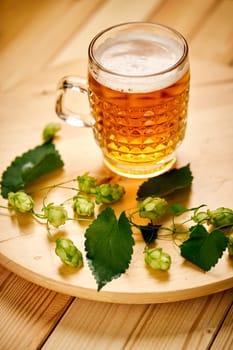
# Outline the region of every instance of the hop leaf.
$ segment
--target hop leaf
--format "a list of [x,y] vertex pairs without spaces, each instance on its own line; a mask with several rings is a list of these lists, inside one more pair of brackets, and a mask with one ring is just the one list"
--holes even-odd
[[140,230],[142,234],[143,238],[145,242],[145,243],[149,244],[154,243],[154,242],[157,238],[159,229],[160,229],[161,225],[154,225],[151,223],[147,224],[149,225],[144,226],[140,226],[138,227]]
[[222,256],[223,252],[227,246],[228,240],[222,231],[217,229],[208,234],[208,232],[203,225],[195,225],[190,230],[191,233],[189,239],[183,242],[181,246],[181,255],[186,259],[198,266],[205,271],[210,270],[218,261]]
[[139,188],[137,192],[137,200],[143,199],[149,196],[158,197],[162,197],[175,191],[179,189],[185,188],[191,186],[192,181],[193,177],[190,168],[189,163],[188,165],[178,169],[174,169],[164,174],[152,178],[147,181],[142,183]]
[[169,209],[169,211],[172,215],[177,216],[178,216],[190,210],[186,208],[181,204],[172,204]]
[[124,211],[120,216],[118,221],[112,208],[106,208],[91,224],[86,231],[85,236],[85,247],[88,264],[96,280],[98,287],[98,291],[107,283],[113,279],[118,277],[125,272],[129,265],[133,251],[132,246],[133,248],[134,241],[132,236],[132,232],[130,224]]
[[15,159],[5,171],[2,175],[1,186],[1,193],[3,198],[7,198],[9,192],[16,192],[19,190],[23,190],[28,184],[37,179],[41,176],[54,170],[63,167],[64,163],[61,158],[53,143],[46,143],[36,147],[33,149],[28,151],[22,155],[15,158]]

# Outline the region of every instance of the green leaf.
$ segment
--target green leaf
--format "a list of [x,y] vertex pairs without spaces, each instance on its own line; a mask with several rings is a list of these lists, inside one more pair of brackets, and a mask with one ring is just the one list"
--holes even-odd
[[190,210],[188,209],[181,204],[174,204],[169,207],[169,211],[172,215],[177,216],[178,216]]
[[3,172],[1,182],[1,193],[4,198],[7,198],[9,192],[15,192],[19,190],[24,189],[28,184],[37,179],[41,176],[50,172],[56,169],[63,167],[64,163],[61,158],[53,143],[45,143],[28,151],[20,156],[16,157],[6,170]]
[[85,247],[88,264],[96,280],[98,287],[98,291],[106,284],[113,279],[118,277],[125,272],[129,265],[133,251],[134,240],[132,234],[131,226],[124,212],[122,212],[118,221],[112,208],[107,208],[101,212],[88,228],[85,233]]
[[190,168],[190,164],[178,169],[173,169],[166,173],[152,178],[141,184],[137,192],[137,200],[141,200],[149,196],[158,197],[162,197],[175,191],[179,189],[185,188],[191,186],[192,181],[193,177]]
[[198,206],[199,207],[187,208],[183,206],[184,205],[177,203],[179,204],[173,204],[169,207],[168,211],[174,216],[178,216],[184,213],[189,211],[189,212],[193,211],[197,212],[196,211],[205,206],[207,205],[203,204]]
[[198,266],[205,271],[211,270],[211,267],[215,266],[218,261],[222,256],[223,253],[227,246],[228,240],[222,231],[217,229],[209,233],[203,225],[197,225],[190,228],[190,238],[182,243],[181,247],[181,255],[186,259]]
[[152,223],[148,223],[150,224],[143,226],[139,226],[141,232],[145,243],[149,244],[154,243],[154,242],[157,238],[159,229],[160,229],[161,225],[153,225]]

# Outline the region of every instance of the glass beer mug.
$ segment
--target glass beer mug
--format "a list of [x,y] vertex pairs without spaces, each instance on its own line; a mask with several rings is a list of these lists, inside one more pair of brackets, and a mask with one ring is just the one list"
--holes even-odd
[[[175,152],[184,137],[186,127],[190,77],[187,42],[181,34],[171,28],[154,23],[140,22],[131,22],[113,26],[97,34],[90,43],[88,51],[88,79],[87,83],[76,77],[64,77],[59,84],[59,92],[56,103],[56,111],[57,115],[71,124],[78,126],[91,126],[96,141],[102,151],[104,162],[114,173],[133,178],[141,178],[155,176],[169,170],[174,164],[176,160]],[[76,115],[69,112],[65,105],[65,95],[71,89],[88,95],[90,110],[90,116]]]

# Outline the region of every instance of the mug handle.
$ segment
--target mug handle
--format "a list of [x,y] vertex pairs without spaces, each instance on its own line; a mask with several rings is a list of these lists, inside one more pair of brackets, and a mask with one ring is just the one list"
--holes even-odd
[[65,99],[66,93],[70,90],[76,91],[80,93],[88,95],[87,83],[86,83],[85,79],[73,76],[64,76],[57,85],[58,95],[56,99],[55,109],[57,116],[67,123],[74,126],[81,127],[92,127],[92,119],[90,115],[86,114],[80,114],[82,113],[77,114],[69,110],[65,105]]

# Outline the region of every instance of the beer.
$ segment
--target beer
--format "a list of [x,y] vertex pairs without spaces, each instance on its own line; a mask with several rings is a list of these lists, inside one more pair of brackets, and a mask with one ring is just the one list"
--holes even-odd
[[90,64],[88,80],[89,89],[89,100],[94,123],[93,127],[95,138],[104,153],[104,160],[111,169],[120,174],[125,173],[134,177],[141,177],[157,172],[163,172],[165,167],[170,167],[175,161],[174,153],[183,139],[185,134],[189,93],[189,82],[190,78],[188,61],[184,58],[178,65],[177,63],[182,55],[180,46],[175,39],[165,37],[161,35],[156,36],[143,30],[138,30],[125,34],[121,34],[111,39],[101,43],[93,54],[99,65],[96,70],[96,65]]
[[[154,176],[163,173],[172,167],[176,160],[175,151],[184,138],[186,126],[189,95],[189,82],[190,78],[187,43],[183,36],[173,29],[156,23],[140,22],[130,22],[116,25],[106,29],[96,35],[91,41],[88,47],[88,84],[78,77],[68,76],[62,78],[58,86],[58,96],[56,100],[56,114],[68,123],[80,127],[92,126],[96,141],[102,151],[105,164],[113,171],[124,176],[138,178]],[[88,95],[91,114],[73,113],[65,104],[67,92],[71,90]]]

